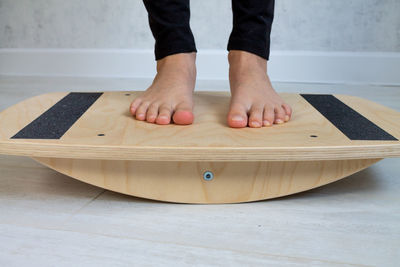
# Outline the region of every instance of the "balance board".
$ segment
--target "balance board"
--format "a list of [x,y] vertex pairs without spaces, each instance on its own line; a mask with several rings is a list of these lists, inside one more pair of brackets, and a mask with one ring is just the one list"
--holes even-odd
[[194,92],[194,123],[188,126],[174,125],[158,125],[136,120],[129,112],[130,103],[144,91],[132,92],[52,93],[34,97],[17,104],[0,113],[0,154],[7,154],[28,156],[56,171],[93,185],[125,194],[162,201],[186,203],[231,203],[255,201],[283,196],[311,189],[336,181],[368,167],[384,158],[400,156],[400,112],[358,97],[343,95],[301,94],[281,93],[282,98],[294,109],[291,121],[270,127],[236,129],[228,127],[226,120],[229,107],[230,94],[226,92]]

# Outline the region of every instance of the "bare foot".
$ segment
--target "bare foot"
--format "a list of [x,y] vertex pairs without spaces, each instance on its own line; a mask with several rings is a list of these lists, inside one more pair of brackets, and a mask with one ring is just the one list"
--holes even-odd
[[255,127],[270,126],[274,124],[280,124],[289,121],[292,113],[291,107],[285,103],[279,95],[274,90],[267,74],[267,61],[263,58],[249,52],[237,50],[230,50],[228,57],[230,66],[229,73],[231,95],[230,110],[228,114],[228,125],[235,128],[250,127]]
[[187,125],[193,123],[193,93],[195,85],[196,75],[196,68],[195,63],[196,57],[196,53],[180,53],[168,56],[157,61],[157,74],[154,79],[152,85],[139,97],[132,102],[130,108],[131,113],[139,120],[162,125],[169,124],[172,119],[175,124]]

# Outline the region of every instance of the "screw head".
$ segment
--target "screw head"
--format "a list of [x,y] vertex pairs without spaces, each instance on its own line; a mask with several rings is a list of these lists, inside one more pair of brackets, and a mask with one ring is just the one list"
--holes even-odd
[[204,180],[209,181],[213,180],[214,176],[214,174],[210,171],[206,171],[205,173],[204,171],[203,178]]

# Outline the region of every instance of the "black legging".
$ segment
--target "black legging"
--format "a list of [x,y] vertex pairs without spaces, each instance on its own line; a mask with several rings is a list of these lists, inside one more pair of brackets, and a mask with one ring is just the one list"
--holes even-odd
[[[190,52],[197,52],[193,35],[189,25],[190,15],[190,5],[189,0],[143,0],[148,13],[150,27],[155,40],[155,59],[158,60],[172,54]],[[234,50],[243,50],[255,54],[268,60],[270,47],[270,36],[274,13],[274,4],[275,0],[232,0],[233,22],[233,27],[227,47],[227,51]]]

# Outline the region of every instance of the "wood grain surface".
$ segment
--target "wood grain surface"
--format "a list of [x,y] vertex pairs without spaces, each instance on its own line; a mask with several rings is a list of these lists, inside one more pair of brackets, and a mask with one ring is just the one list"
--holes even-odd
[[[213,204],[222,203],[234,203],[254,201],[279,197],[288,195],[318,187],[338,180],[357,172],[379,161],[381,159],[370,159],[318,161],[252,162],[182,162],[148,161],[87,160],[79,159],[33,158],[39,162],[59,172],[93,185],[113,191],[139,197],[172,202]],[[213,172],[214,176],[213,180],[205,180],[202,175],[207,171]]]
[[[11,139],[10,138],[69,93],[52,93],[34,97],[13,106],[0,113],[0,153],[37,157],[93,159],[112,160],[169,161],[221,162],[244,161],[297,161],[359,159],[394,157],[400,156],[400,141],[353,141],[348,138],[298,94],[288,93],[280,93],[284,100],[294,108],[292,120],[287,123],[270,127],[233,129],[227,126],[226,119],[229,107],[229,93],[221,92],[195,92],[194,125],[182,126],[173,124],[162,126],[135,120],[129,113],[129,103],[143,91],[123,92],[105,92],[59,140]],[[400,113],[396,111],[364,99],[357,97],[342,95],[335,95],[340,100],[398,139],[400,139]]]

